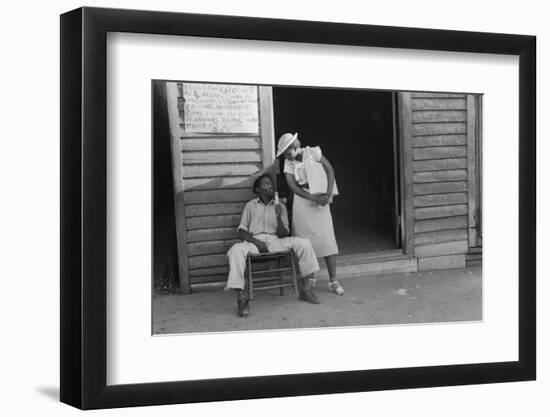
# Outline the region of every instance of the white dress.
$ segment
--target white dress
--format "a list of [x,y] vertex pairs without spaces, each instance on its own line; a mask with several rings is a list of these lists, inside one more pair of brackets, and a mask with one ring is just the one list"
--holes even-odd
[[[292,225],[292,235],[309,239],[313,247],[317,257],[323,257],[338,254],[338,248],[335,237],[331,213],[329,204],[321,206],[312,201],[303,198],[294,194]],[[306,174],[305,163],[316,163],[320,164],[322,153],[320,147],[306,147],[303,151],[303,156],[302,161],[293,161],[285,160],[284,172],[294,175],[296,181],[298,185],[303,185],[308,183],[307,172]]]

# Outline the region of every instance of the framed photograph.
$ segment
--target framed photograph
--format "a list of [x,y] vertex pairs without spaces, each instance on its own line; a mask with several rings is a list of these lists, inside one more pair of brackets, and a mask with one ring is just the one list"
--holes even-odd
[[535,173],[535,37],[530,36],[226,16],[93,8],[82,8],[61,15],[61,401],[83,409],[198,402],[532,380],[536,378]]

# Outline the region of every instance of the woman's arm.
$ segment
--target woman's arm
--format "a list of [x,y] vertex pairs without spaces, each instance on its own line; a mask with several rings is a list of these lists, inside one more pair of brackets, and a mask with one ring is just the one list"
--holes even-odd
[[285,172],[285,176],[287,183],[294,194],[298,195],[303,198],[314,202],[319,205],[325,206],[328,202],[328,197],[323,195],[314,194],[314,195],[303,189],[298,186],[293,175]]
[[309,200],[314,201],[312,194],[311,194],[307,191],[299,187],[297,183],[293,174],[285,173],[285,177],[288,185],[291,190],[294,194],[298,195],[303,198]]
[[335,177],[334,174],[334,170],[332,166],[326,157],[322,156],[320,162],[322,165],[327,175],[327,194],[329,197],[332,195],[334,184]]

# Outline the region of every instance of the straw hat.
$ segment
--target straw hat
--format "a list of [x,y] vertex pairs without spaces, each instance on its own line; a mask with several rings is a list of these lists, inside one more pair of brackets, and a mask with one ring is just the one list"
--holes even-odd
[[288,147],[297,139],[298,135],[298,133],[290,134],[292,133],[285,133],[279,138],[276,157],[278,157],[283,154]]

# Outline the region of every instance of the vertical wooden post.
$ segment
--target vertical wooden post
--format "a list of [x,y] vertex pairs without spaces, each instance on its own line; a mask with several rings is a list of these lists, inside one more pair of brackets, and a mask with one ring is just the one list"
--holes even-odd
[[468,237],[469,247],[473,247],[477,246],[477,191],[477,162],[476,125],[477,114],[476,103],[476,95],[469,94],[467,97],[467,158],[468,194]]
[[277,190],[277,164],[274,164],[275,160],[275,150],[274,127],[273,104],[272,87],[266,86],[259,86],[258,89],[260,134],[261,138],[262,154],[262,162],[264,170],[271,168],[270,173],[274,182],[274,189]]
[[403,247],[404,253],[414,255],[414,210],[413,187],[413,153],[412,116],[411,93],[403,92],[399,92],[397,95],[399,121],[400,125],[399,133],[399,140],[401,161],[401,227],[403,239]]
[[166,85],[168,118],[169,116],[170,135],[172,155],[172,163],[174,194],[174,203],[178,260],[178,270],[180,286],[180,291],[185,294],[191,293],[191,289],[189,275],[189,267],[187,243],[185,213],[181,150],[181,143],[182,129],[180,125],[180,119],[178,105],[178,87],[176,82],[167,82]]

